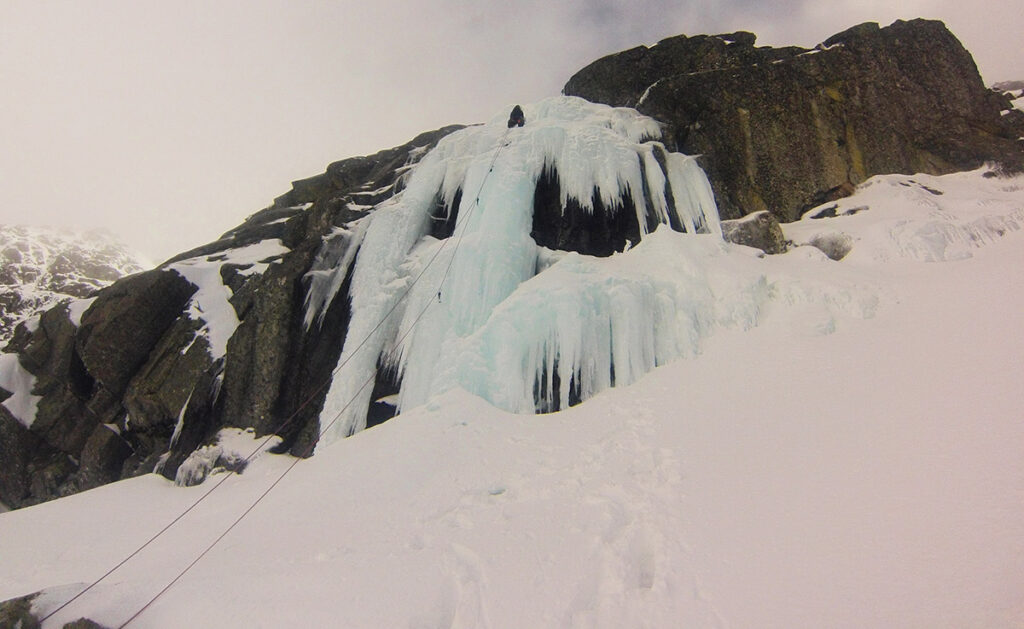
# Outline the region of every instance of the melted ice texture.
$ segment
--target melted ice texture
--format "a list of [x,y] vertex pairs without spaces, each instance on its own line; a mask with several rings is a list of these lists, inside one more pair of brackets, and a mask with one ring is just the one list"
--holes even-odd
[[[679,302],[702,298],[679,293],[680,282],[660,284],[637,269],[612,261],[629,253],[604,260],[573,254],[551,256],[531,239],[534,191],[546,168],[557,173],[564,207],[570,197],[592,212],[596,195],[611,211],[622,211],[621,198],[633,200],[643,240],[672,218],[687,230],[687,238],[720,243],[720,224],[710,184],[693,158],[664,150],[658,122],[631,109],[607,107],[571,97],[555,97],[524,108],[527,126],[508,130],[504,115],[444,137],[411,171],[404,191],[377,206],[363,235],[350,286],[352,317],[342,356],[320,417],[325,443],[363,430],[378,360],[402,374],[399,410],[422,404],[431,396],[459,386],[513,413],[568,406],[571,385],[582,400],[609,386],[628,384],[657,365],[692,352],[692,340],[702,322]],[[441,242],[427,235],[438,196],[450,208],[462,190],[454,236]],[[309,301],[325,307],[332,295]],[[319,313],[306,313],[309,323]],[[336,272],[347,273],[347,263]]]

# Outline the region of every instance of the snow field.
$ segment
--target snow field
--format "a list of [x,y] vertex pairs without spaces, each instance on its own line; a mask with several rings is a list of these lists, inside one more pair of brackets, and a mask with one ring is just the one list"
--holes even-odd
[[[1023,232],[1011,228],[933,263],[921,252],[950,251],[943,243],[916,227],[937,220],[974,226],[985,213],[1002,224],[1024,205],[1021,180],[985,179],[979,172],[926,182],[943,196],[901,185],[902,177],[876,178],[858,196],[892,187],[866,204],[863,196],[843,201],[870,208],[852,215],[786,226],[791,240],[814,229],[846,233],[855,245],[849,256],[836,263],[809,246],[780,256],[756,257],[750,249],[686,240],[690,255],[678,261],[715,292],[744,294],[749,307],[732,310],[716,299],[713,317],[732,320],[703,341],[703,352],[652,370],[630,386],[609,389],[566,411],[547,415],[509,414],[456,386],[378,427],[321,448],[314,458],[302,462],[210,554],[130,626],[139,627],[212,626],[481,627],[1017,627],[1024,621],[1024,423],[1020,412],[1024,349]],[[153,474],[0,516],[0,599],[93,580],[185,508],[211,484],[181,489]],[[265,453],[126,566],[44,626],[54,628],[84,615],[115,627],[134,613],[202,550],[284,470],[292,459]],[[662,268],[678,242],[657,232],[631,255],[596,262],[609,277]],[[65,598],[71,588],[36,602],[41,610]],[[919,203],[934,196],[943,204],[938,210]],[[926,244],[904,245],[915,232]]]

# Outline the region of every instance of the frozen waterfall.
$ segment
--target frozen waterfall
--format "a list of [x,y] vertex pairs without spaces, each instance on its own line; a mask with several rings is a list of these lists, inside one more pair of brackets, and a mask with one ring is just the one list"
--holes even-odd
[[[667,151],[659,141],[660,124],[630,109],[607,107],[571,97],[556,97],[525,107],[527,126],[507,130],[504,115],[446,136],[410,171],[404,191],[379,205],[357,228],[362,242],[357,255],[334,270],[338,277],[320,284],[337,288],[353,263],[350,292],[352,315],[344,348],[320,418],[326,442],[362,431],[378,366],[395,369],[401,378],[398,408],[412,408],[437,393],[459,386],[509,411],[529,412],[559,409],[610,386],[628,384],[653,367],[692,352],[694,330],[703,324],[681,301],[702,300],[698,282],[692,295],[679,294],[678,283],[660,284],[628,266],[629,251],[606,259],[542,249],[531,236],[535,194],[541,176],[557,176],[563,213],[569,205],[584,213],[634,211],[642,240],[663,225],[719,243],[720,222],[709,182],[693,158]],[[442,241],[429,235],[439,207],[456,220],[452,236]],[[311,308],[326,308],[334,294],[307,301]],[[320,312],[307,312],[308,323]]]

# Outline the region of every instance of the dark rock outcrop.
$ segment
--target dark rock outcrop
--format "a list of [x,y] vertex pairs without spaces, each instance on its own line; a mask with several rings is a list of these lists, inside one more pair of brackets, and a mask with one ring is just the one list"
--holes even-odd
[[33,600],[38,597],[38,593],[1,602],[0,603],[0,627],[11,628],[19,627],[23,629],[37,629],[41,626],[38,618],[32,613],[31,609]]
[[[9,629],[38,629],[42,626],[41,620],[32,610],[33,603],[43,592],[38,592],[33,594],[0,602],[0,628]],[[63,629],[106,629],[106,627],[88,618],[81,618],[75,621],[63,624]]]
[[576,199],[567,199],[567,207],[563,208],[557,172],[545,172],[538,183],[534,195],[534,211],[531,237],[540,245],[553,249],[579,252],[587,255],[608,256],[615,252],[622,252],[630,243],[637,244],[640,240],[640,229],[634,205],[631,199],[627,196],[619,200],[621,206],[614,211],[605,207],[599,195],[595,194],[592,200],[594,204],[592,211],[583,211]]
[[102,292],[83,316],[75,337],[75,349],[88,376],[112,398],[121,398],[134,374],[143,366],[150,354],[180,315],[197,288],[178,273],[156,270],[131,277]]
[[667,124],[666,139],[673,149],[699,156],[714,188],[722,217],[729,219],[766,209],[782,221],[796,220],[805,209],[849,193],[855,185],[876,174],[923,172],[937,175],[980,167],[986,162],[998,162],[1011,171],[1024,168],[1024,144],[1003,115],[1001,100],[985,87],[969,53],[941,22],[917,19],[880,28],[874,23],[862,24],[830,38],[814,49],[754,47],[754,36],[744,32],[728,35],[669,38],[650,48],[640,47],[598,60],[577,73],[565,84],[564,93],[617,106],[630,106]]
[[[343,251],[352,236],[349,227],[366,215],[366,210],[401,190],[407,169],[441,138],[460,127],[449,127],[420,135],[406,145],[329,165],[326,173],[298,182],[269,208],[255,214],[215,242],[178,255],[156,269],[128,277],[99,292],[77,323],[65,304],[44,312],[36,328],[19,327],[7,349],[34,380],[31,393],[40,397],[30,429],[0,405],[0,501],[14,509],[123,478],[157,470],[170,478],[193,450],[215,439],[220,427],[253,427],[259,435],[277,432],[295,453],[308,455],[317,437],[317,420],[348,324],[349,306],[345,287],[316,324],[307,326],[304,317],[311,270],[333,262],[322,260],[326,249]],[[213,268],[238,322],[231,332],[226,356],[216,356],[195,303],[200,288],[178,271],[181,264]],[[254,261],[234,254],[271,243],[268,256]],[[12,393],[0,390],[0,401]]]

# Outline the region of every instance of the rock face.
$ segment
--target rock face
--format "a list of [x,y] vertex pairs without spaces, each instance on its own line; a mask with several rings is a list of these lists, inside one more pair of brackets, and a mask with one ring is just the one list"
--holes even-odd
[[[13,509],[86,489],[120,478],[157,471],[173,479],[178,465],[225,426],[254,427],[261,435],[277,429],[297,454],[309,454],[324,393],[321,389],[337,361],[349,313],[346,293],[329,306],[320,324],[307,327],[303,320],[308,287],[315,279],[318,266],[334,266],[329,252],[344,252],[353,235],[348,227],[358,222],[373,205],[401,190],[404,172],[441,138],[459,126],[422,134],[404,146],[331,164],[324,174],[294,183],[292,190],[217,241],[176,256],[156,269],[122,279],[99,293],[82,313],[63,303],[43,313],[37,326],[19,326],[4,353],[0,401],[0,501]],[[37,400],[27,404],[15,403],[19,399]]]
[[[17,508],[154,470],[172,479],[183,462],[229,427],[280,436],[278,450],[306,457],[319,437],[319,417],[350,323],[351,260],[361,244],[369,210],[403,190],[408,172],[441,138],[461,127],[449,127],[420,135],[404,146],[331,164],[323,174],[295,182],[291,190],[217,240],[100,290],[93,301],[57,305],[43,312],[35,325],[19,325],[0,359],[0,503]],[[940,23],[916,20],[888,26],[863,25],[837,35],[815,50],[756,48],[752,34],[671,38],[651,48],[638,48],[597,61],[569,80],[565,92],[612,104],[633,106],[664,123],[667,148],[702,156],[724,218],[750,217],[723,225],[727,238],[776,253],[785,247],[777,221],[795,218],[807,207],[849,194],[857,183],[876,173],[924,171],[939,174],[999,159],[1010,169],[1024,164],[1012,115],[999,115],[1017,98],[984,89],[970,56]],[[583,212],[561,200],[561,181],[552,173],[535,182],[531,238],[545,247],[606,256],[639,240],[636,213]],[[436,199],[431,234],[440,240],[453,234],[452,199]],[[398,375],[379,369],[371,400],[382,400],[395,393]],[[384,402],[375,406],[369,424],[387,419],[394,408]],[[663,151],[652,155],[659,164],[667,158]]]
[[6,344],[12,336],[17,324],[51,307],[61,300],[86,298],[121,277],[143,270],[145,264],[110,236],[99,232],[80,233],[46,228],[18,226],[0,226],[0,345]]
[[833,36],[814,49],[755,47],[753,34],[742,32],[725,35],[669,38],[650,48],[640,47],[597,60],[569,79],[563,93],[618,106],[630,106],[667,124],[671,148],[687,154],[699,154],[713,186],[723,219],[767,210],[782,221],[794,220],[811,207],[849,194],[855,185],[878,173],[939,174],[976,168],[992,160],[1013,171],[1024,167],[1024,143],[1003,112],[1009,108],[1007,99],[985,88],[970,55],[940,21],[914,20],[880,28],[874,23],[863,24]]
[[0,602],[0,627],[20,627],[24,629],[37,629],[41,626],[38,618],[32,613],[31,609],[32,601],[39,595],[36,594]]

